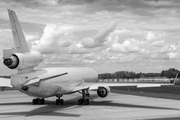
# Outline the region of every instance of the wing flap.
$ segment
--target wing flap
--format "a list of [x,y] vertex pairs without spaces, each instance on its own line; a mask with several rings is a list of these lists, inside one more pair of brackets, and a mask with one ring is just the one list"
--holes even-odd
[[161,87],[163,85],[159,84],[139,84],[138,83],[137,88],[150,87]]
[[39,78],[34,78],[30,80],[26,83],[23,85],[25,86],[37,83],[42,79]]

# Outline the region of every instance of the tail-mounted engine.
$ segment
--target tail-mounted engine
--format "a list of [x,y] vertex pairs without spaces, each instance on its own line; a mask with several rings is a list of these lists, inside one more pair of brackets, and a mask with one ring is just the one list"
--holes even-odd
[[109,93],[110,92],[110,88],[107,86],[102,86],[104,87],[99,87],[97,90],[97,95],[102,98],[106,97]]
[[9,57],[5,57],[3,61],[4,65],[6,65],[8,68],[13,69],[24,69],[33,67],[37,66],[42,62],[43,58],[41,54],[41,53],[34,51],[30,51],[32,52],[22,53],[14,53]]

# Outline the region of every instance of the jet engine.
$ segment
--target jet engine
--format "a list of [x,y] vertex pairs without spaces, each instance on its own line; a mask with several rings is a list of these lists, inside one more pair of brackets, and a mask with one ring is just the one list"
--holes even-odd
[[110,88],[107,86],[102,86],[104,87],[99,87],[97,90],[97,95],[102,98],[106,97],[109,93],[110,92]]
[[34,51],[30,51],[32,52],[22,53],[15,53],[11,55],[11,57],[4,58],[3,62],[5,66],[6,65],[8,68],[13,69],[24,69],[34,67],[38,65],[42,62],[43,58],[41,54],[41,53]]

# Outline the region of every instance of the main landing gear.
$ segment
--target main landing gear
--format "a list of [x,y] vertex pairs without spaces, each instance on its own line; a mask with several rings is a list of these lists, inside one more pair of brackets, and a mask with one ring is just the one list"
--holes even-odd
[[88,89],[84,89],[86,90],[82,90],[82,99],[79,99],[78,101],[78,105],[89,105],[89,101],[90,103],[89,99],[90,95]]
[[64,100],[63,99],[59,99],[63,96],[61,95],[57,95],[55,96],[59,98],[57,99],[56,100],[56,105],[63,105],[64,104]]
[[32,102],[33,105],[38,105],[36,104],[41,105],[45,103],[45,102],[44,98],[40,99],[41,98],[36,98],[38,99],[33,99]]
[[[78,105],[89,105],[90,101],[89,99],[90,95],[88,89],[86,89],[82,90],[82,91],[81,95],[82,93],[82,98],[78,100]],[[45,104],[45,102],[44,98],[39,99],[41,98],[35,98],[37,99],[33,99],[32,102],[33,105],[40,105]],[[63,105],[64,104],[64,100],[60,98],[64,95],[57,95],[55,96],[59,98],[57,99],[56,100],[56,105]]]

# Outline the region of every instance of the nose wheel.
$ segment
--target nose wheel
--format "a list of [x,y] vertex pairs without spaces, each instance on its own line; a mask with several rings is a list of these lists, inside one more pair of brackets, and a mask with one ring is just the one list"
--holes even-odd
[[88,90],[82,90],[82,99],[79,99],[78,101],[78,105],[89,105],[90,101],[89,99],[90,95]]

